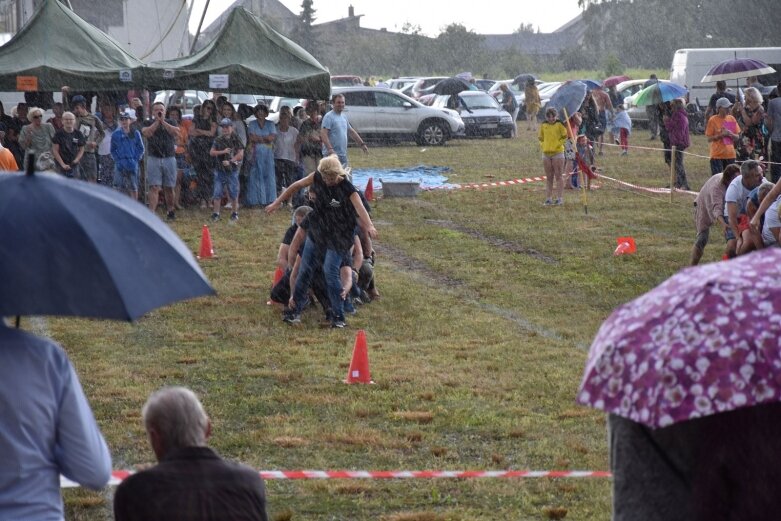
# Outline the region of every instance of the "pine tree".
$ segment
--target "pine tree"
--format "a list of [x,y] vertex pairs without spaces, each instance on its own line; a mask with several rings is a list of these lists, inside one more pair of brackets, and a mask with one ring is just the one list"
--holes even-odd
[[298,24],[292,33],[292,39],[312,54],[315,55],[317,41],[312,26],[316,18],[315,15],[316,11],[313,7],[313,0],[303,0],[301,6],[302,10],[298,17]]

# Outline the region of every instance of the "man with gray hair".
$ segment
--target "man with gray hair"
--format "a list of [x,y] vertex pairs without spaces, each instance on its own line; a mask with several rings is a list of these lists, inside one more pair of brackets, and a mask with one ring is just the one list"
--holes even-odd
[[743,231],[750,226],[747,214],[747,202],[750,192],[761,184],[763,172],[759,162],[754,160],[749,160],[742,163],[740,170],[740,174],[733,179],[725,192],[724,219],[727,224],[725,231],[725,238],[727,242],[727,254],[730,259],[738,255],[738,241]]
[[158,461],[158,465],[131,476],[118,486],[114,499],[115,520],[205,521],[222,519],[267,521],[264,484],[258,472],[246,466],[226,461],[205,445],[211,433],[211,423],[196,395],[191,390],[181,387],[165,387],[152,394],[142,409],[142,414],[149,441]]

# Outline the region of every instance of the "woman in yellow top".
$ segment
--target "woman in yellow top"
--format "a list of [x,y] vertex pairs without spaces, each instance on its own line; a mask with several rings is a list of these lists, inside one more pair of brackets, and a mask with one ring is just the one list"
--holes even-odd
[[[567,139],[567,131],[563,123],[557,119],[557,109],[550,107],[545,111],[546,119],[540,126],[538,136],[542,148],[544,170],[546,175],[546,195],[545,206],[558,205],[563,204],[563,172],[565,164],[565,143]],[[556,200],[552,199],[554,178],[556,183]]]
[[527,81],[524,89],[525,97],[524,103],[526,108],[527,126],[527,130],[537,130],[537,115],[541,107],[541,103],[538,89],[533,78],[529,78]]

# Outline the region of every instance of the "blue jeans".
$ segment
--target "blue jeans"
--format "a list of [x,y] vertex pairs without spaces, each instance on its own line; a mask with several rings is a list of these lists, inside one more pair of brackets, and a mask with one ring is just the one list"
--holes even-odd
[[735,159],[714,159],[710,159],[711,175],[717,175],[718,173],[722,173],[727,166],[735,163]]
[[307,300],[307,294],[311,284],[315,269],[318,264],[322,265],[325,251],[307,236],[301,256],[301,260],[295,286],[293,293],[293,298],[295,302],[295,313],[300,315]]
[[312,277],[318,264],[322,264],[326,282],[328,297],[330,303],[333,320],[344,320],[343,301],[341,297],[341,290],[340,269],[346,259],[349,264],[349,253],[325,248],[316,244],[311,239],[307,238],[302,255],[293,296],[296,306],[295,313],[300,314],[306,301],[306,296],[312,281]]

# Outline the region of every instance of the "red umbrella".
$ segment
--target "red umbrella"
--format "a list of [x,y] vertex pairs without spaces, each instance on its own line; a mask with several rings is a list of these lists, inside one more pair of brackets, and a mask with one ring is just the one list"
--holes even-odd
[[631,78],[625,75],[616,75],[618,76],[613,76],[606,78],[603,82],[603,87],[610,87],[615,86],[622,82],[630,80]]

